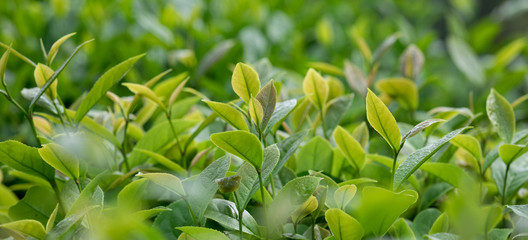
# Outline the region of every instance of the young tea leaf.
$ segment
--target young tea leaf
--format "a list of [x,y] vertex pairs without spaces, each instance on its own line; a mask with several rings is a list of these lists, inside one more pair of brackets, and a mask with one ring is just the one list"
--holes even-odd
[[412,44],[407,47],[404,52],[400,57],[399,61],[400,65],[399,69],[403,76],[407,78],[414,79],[418,76],[424,64],[425,60],[424,56],[422,52],[416,45]]
[[228,104],[219,102],[209,101],[204,100],[205,103],[214,111],[225,121],[232,126],[239,130],[249,131],[246,121],[243,114]]
[[185,196],[186,194],[182,184],[179,178],[173,175],[166,173],[147,173],[145,174],[140,174],[139,176],[146,178],[155,183],[176,194],[180,196]]
[[399,151],[400,145],[401,135],[395,119],[389,110],[381,100],[369,89],[368,90],[366,101],[366,105],[367,119],[370,124],[385,140],[391,147],[395,152]]
[[177,227],[177,229],[182,231],[183,232],[178,239],[179,240],[185,240],[189,239],[198,240],[208,240],[212,239],[223,240],[230,240],[227,236],[220,232],[216,230],[208,228],[202,227],[195,227],[188,226],[184,227]]
[[233,74],[231,83],[232,87],[235,92],[244,102],[249,103],[250,98],[258,95],[261,86],[259,78],[257,72],[250,66],[246,64],[242,63],[238,63],[235,68]]
[[351,184],[353,185],[347,185],[339,187],[334,193],[334,199],[339,209],[346,209],[346,206],[351,202],[355,195],[357,191],[357,189],[356,185]]
[[345,63],[344,67],[345,67],[344,71],[345,77],[349,86],[357,93],[364,97],[366,95],[367,89],[368,80],[363,73],[357,66],[350,62],[351,61],[346,60]]
[[[38,87],[41,88],[45,85],[46,82],[50,80],[54,73],[54,71],[46,65],[38,63],[34,71],[34,75],[35,81]],[[49,89],[46,93],[47,96],[51,99],[55,99],[57,95],[57,87],[58,81],[54,81],[51,85]]]
[[341,152],[342,152],[351,165],[355,167],[359,171],[363,167],[365,160],[365,151],[361,145],[350,133],[340,126],[335,129],[333,136],[336,143]]
[[274,112],[276,105],[277,99],[277,92],[275,88],[273,80],[271,80],[262,88],[256,97],[256,98],[260,103],[262,107],[263,111],[263,117],[261,121],[260,128],[263,129],[266,127],[272,116]]
[[4,228],[14,230],[23,234],[40,240],[45,238],[46,236],[46,232],[44,226],[39,222],[35,220],[27,219],[23,220],[21,220],[0,224],[0,228]]
[[456,66],[472,83],[476,85],[483,85],[485,80],[484,75],[484,70],[477,57],[470,47],[462,40],[458,38],[454,37],[449,37],[447,40],[447,49]]
[[418,105],[418,90],[414,82],[408,79],[402,78],[390,78],[386,79],[380,80],[376,82],[376,88],[390,97],[397,100],[405,109],[411,110],[415,110]]
[[146,54],[142,54],[137,56],[130,58],[119,64],[115,66],[103,74],[96,82],[79,106],[77,110],[74,118],[76,123],[80,122],[86,114],[106,93],[111,88],[120,80],[121,80],[137,61]]
[[505,164],[508,165],[510,164],[525,153],[528,152],[528,144],[524,146],[522,145],[504,144],[499,147],[499,155]]
[[334,235],[335,239],[340,240],[361,240],[364,234],[364,230],[363,227],[357,220],[340,209],[333,208],[326,211],[325,215],[325,219],[328,224],[330,229]]
[[460,128],[449,133],[433,144],[429,145],[414,152],[409,155],[398,167],[394,175],[393,189],[397,189],[400,185],[404,181],[414,173],[419,167],[436,153],[443,146],[453,138],[467,128]]
[[323,111],[325,104],[327,100],[329,91],[328,84],[323,78],[320,74],[313,69],[309,69],[303,81],[303,89],[304,93],[308,98],[319,110]]
[[79,179],[79,161],[77,157],[73,154],[63,147],[59,145],[54,143],[49,143],[51,144],[47,144],[42,148],[38,149],[38,151],[43,160],[56,169],[60,171],[69,177],[73,179]]
[[482,152],[480,144],[478,140],[474,137],[470,135],[463,134],[459,134],[450,141],[450,142],[456,146],[465,150],[471,154],[475,159],[475,160],[480,161],[482,157]]
[[496,91],[493,88],[488,96],[486,104],[486,108],[487,114],[494,128],[502,139],[507,143],[511,143],[515,132],[515,116],[512,108],[510,104],[506,99]]
[[412,137],[421,132],[421,131],[435,123],[442,122],[446,121],[447,120],[439,119],[429,119],[424,121],[423,121],[415,126],[403,136],[401,142],[405,142],[408,139]]
[[67,40],[71,37],[76,34],[75,32],[66,35],[62,37],[55,42],[54,42],[47,55],[47,63],[50,64],[52,63],[56,56],[61,45]]
[[262,167],[263,157],[263,153],[262,146],[260,142],[256,136],[251,133],[244,131],[239,130],[237,131],[232,131],[212,134],[210,137],[212,142],[217,146],[223,150],[236,156],[248,162],[253,165],[256,169],[260,169]]
[[149,88],[140,84],[130,83],[123,83],[122,85],[126,87],[132,92],[135,94],[144,96],[153,101],[160,107],[165,110],[167,109],[165,105],[157,95]]

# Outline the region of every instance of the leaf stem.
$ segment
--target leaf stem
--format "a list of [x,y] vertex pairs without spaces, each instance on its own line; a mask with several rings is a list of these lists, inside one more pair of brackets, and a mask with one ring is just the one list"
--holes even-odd
[[322,108],[319,113],[320,113],[321,123],[323,130],[323,136],[324,134],[325,139],[329,139],[329,135],[328,137],[326,126],[324,120],[324,116]]
[[239,200],[235,190],[233,193],[235,201],[235,203],[237,207],[239,219],[239,227],[240,239],[242,240],[243,238],[242,222],[243,220],[243,211],[242,206]]
[[502,199],[502,205],[505,205],[506,203],[506,192],[508,191],[506,191],[508,175],[510,167],[510,164],[507,164],[506,170],[504,178],[503,186]]
[[[267,226],[268,221],[266,203],[265,201],[264,186],[262,178],[262,173],[261,169],[256,169],[257,171],[258,176],[259,180],[261,197],[262,198],[262,202],[264,213],[264,220]],[[268,233],[266,233],[266,239],[270,239],[268,237]]]
[[398,150],[394,150],[393,162],[392,166],[391,177],[391,185],[394,189],[394,179],[396,168],[397,159],[402,147],[403,147],[404,142],[403,142]]

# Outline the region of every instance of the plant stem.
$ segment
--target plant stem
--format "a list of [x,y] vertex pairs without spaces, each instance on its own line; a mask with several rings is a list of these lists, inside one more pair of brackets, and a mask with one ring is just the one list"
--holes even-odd
[[127,132],[129,121],[129,120],[126,116],[125,119],[124,133],[122,145],[120,150],[123,156],[123,160],[125,167],[126,172],[130,171],[130,166],[128,160],[126,149],[126,147],[128,140]]
[[[256,169],[257,171],[259,180],[260,188],[261,195],[263,208],[264,214],[264,220],[267,226],[268,223],[267,210],[265,201],[264,186],[263,182],[262,177],[261,169]],[[270,239],[268,237],[268,233],[266,231],[266,239]]]
[[198,222],[197,221],[193,210],[189,202],[186,197],[182,197],[185,202],[187,205],[189,209],[189,211],[193,220],[194,223],[199,227],[200,227],[200,223]]
[[392,167],[391,176],[391,185],[395,184],[394,183],[394,179],[396,168],[397,158],[401,149],[403,145],[403,143],[402,143],[399,150],[394,150],[394,154]]
[[315,240],[315,227],[316,221],[315,217],[311,214],[312,222],[311,231],[312,229],[312,235],[311,239],[314,240]]
[[239,227],[240,239],[242,240],[243,238],[242,222],[243,220],[243,210],[240,201],[239,202],[236,192],[237,191],[233,192],[234,197],[237,208],[239,215]]
[[180,152],[181,156],[181,160],[183,164],[182,164],[184,169],[187,169],[187,163],[184,158],[184,154],[185,154],[180,144],[180,142],[179,138],[176,133],[174,126],[171,119],[171,115],[170,112],[166,111],[166,116],[170,126],[172,132],[177,142],[177,146]]
[[272,197],[275,197],[275,188],[274,183],[273,176],[271,173],[269,179],[270,179],[270,183],[272,191]]
[[326,139],[329,139],[329,135],[328,137],[327,132],[326,126],[324,122],[324,115],[322,109],[320,111],[321,124],[323,129],[323,134]]
[[506,170],[504,178],[503,188],[502,199],[502,205],[505,205],[506,203],[506,191],[508,175],[509,170],[510,166],[510,164],[507,164]]
[[53,179],[50,183],[53,189],[59,205],[59,210],[63,215],[66,214],[64,207],[65,206],[60,196],[60,192],[59,190],[55,179]]

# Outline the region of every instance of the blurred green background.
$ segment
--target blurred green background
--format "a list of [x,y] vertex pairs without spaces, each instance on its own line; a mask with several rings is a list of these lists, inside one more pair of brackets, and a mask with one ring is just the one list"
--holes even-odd
[[[147,56],[125,77],[126,81],[143,82],[171,67],[174,71],[170,75],[187,72],[192,76],[189,84],[214,100],[226,101],[235,97],[230,87],[231,70],[237,62],[247,62],[255,66],[262,77],[272,77],[293,89],[298,88],[303,77],[312,62],[325,62],[342,69],[346,59],[367,72],[368,67],[352,35],[352,31],[363,38],[372,52],[389,36],[398,32],[399,39],[381,59],[377,79],[400,76],[398,60],[407,45],[416,44],[426,56],[424,68],[416,80],[420,88],[420,111],[424,112],[438,106],[468,107],[469,93],[473,92],[476,110],[481,112],[490,87],[494,87],[512,101],[527,92],[527,72],[528,0],[458,0],[430,1],[408,0],[357,0],[353,1],[279,0],[83,0],[2,0],[0,7],[0,41],[14,48],[36,62],[44,62],[40,39],[47,50],[60,37],[73,32],[78,33],[64,44],[51,67],[57,69],[78,44],[94,37],[95,41],[82,49],[59,78],[59,91],[67,106],[89,89],[100,75],[113,66],[129,57],[145,52]],[[28,141],[29,130],[21,113],[2,97],[0,101],[0,140],[13,139]],[[32,66],[11,55],[6,77],[11,92],[16,93],[25,88],[35,87]],[[518,121],[526,120],[526,105],[517,109]],[[464,46],[448,46],[446,39],[457,38]],[[352,91],[343,76],[336,76],[343,84],[348,92]],[[356,96],[354,106],[364,109],[363,101]],[[120,86],[114,92],[127,94],[126,90]],[[27,104],[23,97],[17,94],[16,98]]]

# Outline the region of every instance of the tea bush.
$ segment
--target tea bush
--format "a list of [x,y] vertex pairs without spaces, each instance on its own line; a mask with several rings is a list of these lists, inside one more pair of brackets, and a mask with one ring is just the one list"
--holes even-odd
[[[141,31],[135,28],[105,34],[127,35],[145,31],[150,34],[130,43],[116,35],[117,42],[93,40],[83,31],[59,37],[48,46],[41,42],[42,61],[13,44],[0,43],[4,50],[0,60],[1,100],[12,114],[24,119],[4,125],[29,129],[13,140],[0,141],[0,239],[522,239],[528,237],[528,169],[528,130],[526,126],[526,38],[509,35],[507,43],[496,47],[491,44],[499,30],[495,24],[515,2],[499,7],[494,18],[481,20],[468,32],[461,21],[472,16],[471,1],[452,2],[458,12],[447,17],[450,35],[440,40],[416,27],[419,37],[409,32],[404,11],[392,14],[400,17],[394,22],[384,18],[379,24],[381,31],[369,40],[366,25],[375,18],[367,12],[359,16],[347,33],[342,32],[348,18],[338,13],[361,6],[405,6],[398,2],[373,3],[360,1],[349,5],[335,1],[325,2],[322,12],[337,13],[326,18],[318,18],[319,12],[303,6],[300,12],[277,12],[285,3],[244,2],[194,3],[195,15],[181,17],[172,6],[156,2],[86,2],[86,9],[52,0],[53,20],[58,16],[95,15],[101,22],[108,18],[101,9],[105,7],[119,13],[109,24],[130,20],[135,13],[141,13]],[[260,29],[250,24],[259,21],[258,13],[273,12],[268,24],[284,24],[285,19],[300,19],[295,33],[272,32],[279,27],[268,27],[265,39],[271,47],[258,48]],[[199,53],[184,37],[203,44],[217,31],[228,37],[238,33],[242,47],[231,58],[228,53],[236,44],[234,40],[226,40],[206,53]],[[11,21],[25,31],[43,26],[28,25],[24,17],[48,18],[38,14],[43,5],[30,1],[20,1],[29,4],[27,9],[8,13],[17,16]],[[416,3],[409,11],[416,13],[415,18],[433,21],[446,10],[434,8],[443,4]],[[98,77],[94,83],[72,84],[77,74]],[[300,32],[311,27],[315,24],[314,39],[306,42]],[[349,34],[354,50],[351,57],[345,50],[351,45],[344,42],[342,34]],[[164,67],[172,57],[177,59],[174,69]],[[193,26],[199,18],[211,29]],[[96,73],[87,73],[84,64],[93,64]],[[147,45],[148,53],[130,54]],[[113,53],[122,61],[118,64],[108,56]],[[188,48],[168,53],[165,48]],[[6,10],[21,3],[7,2]],[[281,58],[283,50],[289,53],[288,61]],[[155,11],[161,11],[160,20],[152,16]],[[182,30],[173,34],[167,26]],[[311,41],[319,43],[313,49],[308,46]],[[72,47],[80,38],[86,41]],[[391,31],[398,25],[399,33]],[[218,60],[226,57],[228,64]]]

